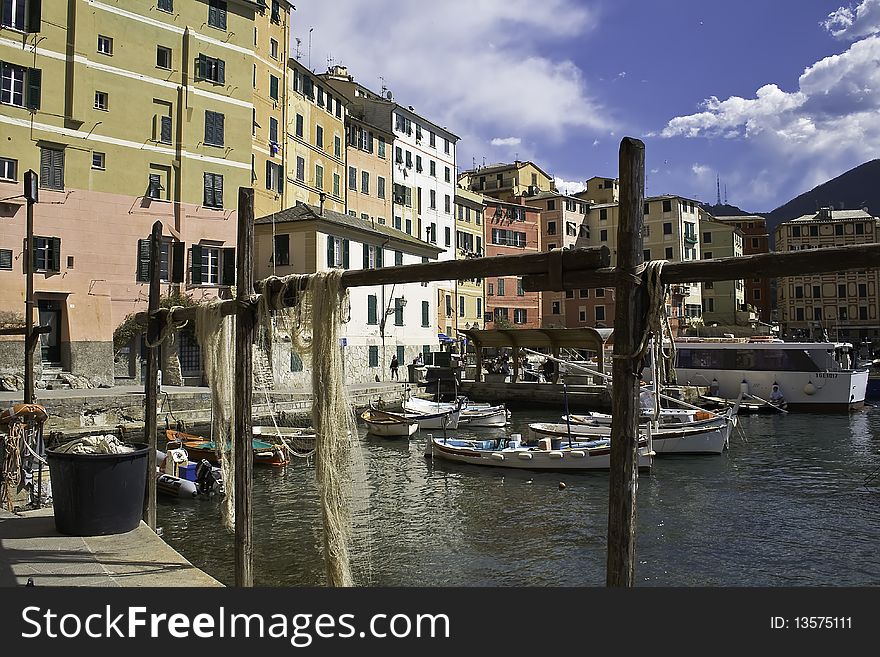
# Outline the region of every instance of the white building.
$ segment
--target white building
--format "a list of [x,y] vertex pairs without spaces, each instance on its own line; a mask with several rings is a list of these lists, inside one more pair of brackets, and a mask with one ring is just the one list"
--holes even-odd
[[[440,251],[437,247],[388,227],[342,213],[298,203],[295,207],[257,219],[255,223],[255,275],[258,280],[274,275],[305,274],[337,267],[353,270],[406,265],[435,260]],[[411,362],[418,353],[436,349],[438,341],[432,310],[433,290],[429,284],[414,283],[402,286],[390,285],[350,288],[351,318],[342,330],[346,383],[356,383],[387,379],[392,356],[397,355],[402,367]],[[276,384],[303,386],[306,382],[309,366],[291,354],[288,342],[275,354]]]

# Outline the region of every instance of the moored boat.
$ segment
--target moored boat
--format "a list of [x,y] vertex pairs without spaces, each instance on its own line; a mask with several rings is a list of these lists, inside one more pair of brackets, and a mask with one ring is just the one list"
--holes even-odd
[[419,428],[418,422],[400,415],[373,408],[369,408],[362,412],[360,416],[362,420],[366,425],[369,433],[379,436],[390,437],[408,437],[414,434]]
[[[191,459],[200,460],[204,459],[213,465],[219,465],[219,458],[216,452],[216,443],[198,436],[167,428],[165,432],[169,443],[169,448],[176,444],[178,444],[186,449]],[[253,438],[253,459],[254,465],[266,465],[276,467],[287,465],[289,461],[284,446],[267,442]]]
[[[458,426],[479,427],[503,427],[507,424],[510,414],[504,405],[491,406],[486,404],[475,404],[462,397],[455,403],[439,402],[411,396],[403,402],[404,411],[415,413],[431,413],[459,411]],[[444,428],[438,426],[430,427],[420,423],[421,428]],[[451,426],[445,428],[457,428]]]

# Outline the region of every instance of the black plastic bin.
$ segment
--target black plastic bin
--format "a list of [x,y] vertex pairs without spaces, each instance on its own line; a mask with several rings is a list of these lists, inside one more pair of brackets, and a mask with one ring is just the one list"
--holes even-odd
[[133,530],[139,525],[143,512],[149,448],[146,444],[134,443],[135,451],[121,454],[84,454],[60,453],[53,450],[47,450],[51,481],[56,530],[64,534],[80,536],[92,536],[124,533]]

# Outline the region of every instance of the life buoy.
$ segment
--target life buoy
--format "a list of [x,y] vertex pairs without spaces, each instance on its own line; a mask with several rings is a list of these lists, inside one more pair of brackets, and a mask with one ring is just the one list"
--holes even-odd
[[0,424],[7,425],[19,420],[23,420],[26,422],[34,422],[42,424],[48,419],[48,414],[43,406],[36,404],[23,404],[16,404],[0,412]]

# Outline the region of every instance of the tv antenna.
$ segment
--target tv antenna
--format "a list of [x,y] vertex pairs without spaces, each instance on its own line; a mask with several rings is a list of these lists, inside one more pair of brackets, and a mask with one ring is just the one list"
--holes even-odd
[[310,27],[309,32],[308,56],[308,67],[311,72],[311,53],[312,37],[312,33],[314,29],[313,27]]
[[303,41],[299,38],[296,38],[296,48],[295,57],[298,62],[301,58],[302,54],[301,47],[301,41]]
[[717,196],[716,205],[721,205],[720,179],[720,175],[716,174]]

